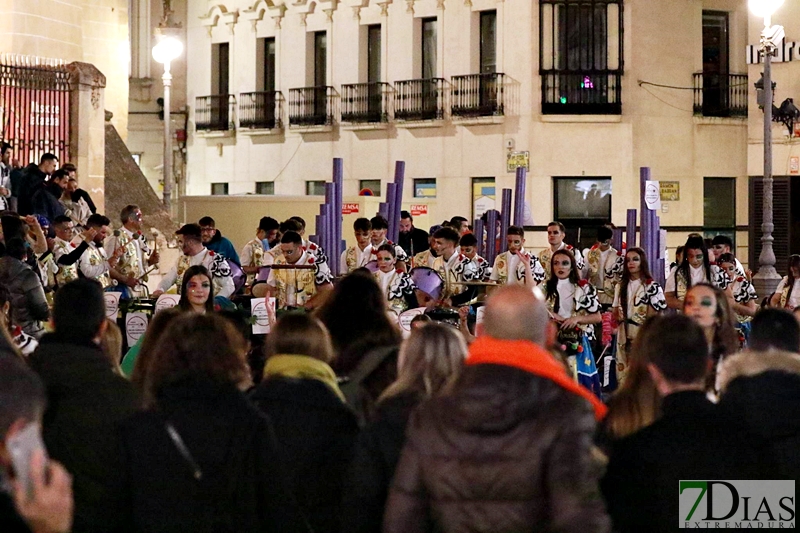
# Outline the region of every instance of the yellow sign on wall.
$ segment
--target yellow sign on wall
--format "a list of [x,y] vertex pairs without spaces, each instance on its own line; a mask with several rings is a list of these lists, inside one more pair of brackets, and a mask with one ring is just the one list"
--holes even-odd
[[662,201],[679,201],[680,197],[680,182],[676,181],[660,181],[660,196]]
[[516,152],[512,151],[507,153],[507,172],[511,173],[516,171],[516,168],[521,167],[525,168],[527,172],[530,170],[529,163],[529,151],[522,151]]

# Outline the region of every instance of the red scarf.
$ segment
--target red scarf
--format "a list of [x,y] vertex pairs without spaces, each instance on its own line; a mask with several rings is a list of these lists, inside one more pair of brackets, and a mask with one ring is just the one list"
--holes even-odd
[[569,376],[564,366],[559,362],[545,349],[530,341],[518,340],[501,340],[481,335],[470,347],[469,354],[465,365],[494,364],[509,366],[519,369],[549,380],[566,390],[584,398],[592,405],[597,421],[603,420],[607,412],[607,407],[588,390]]

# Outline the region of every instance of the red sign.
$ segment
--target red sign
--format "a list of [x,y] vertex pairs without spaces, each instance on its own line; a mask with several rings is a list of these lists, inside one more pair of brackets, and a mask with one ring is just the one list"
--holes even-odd
[[360,212],[360,207],[358,203],[344,203],[342,206],[342,215],[357,214]]
[[411,212],[412,216],[428,215],[428,208],[427,204],[421,204],[419,205],[411,205]]

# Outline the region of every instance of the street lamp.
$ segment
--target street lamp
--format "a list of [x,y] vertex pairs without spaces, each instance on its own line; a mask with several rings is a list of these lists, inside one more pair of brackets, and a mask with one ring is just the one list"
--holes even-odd
[[172,139],[170,125],[170,90],[172,78],[169,64],[183,53],[183,44],[176,38],[167,35],[163,35],[153,49],[152,54],[155,61],[164,65],[164,72],[162,78],[164,89],[164,143],[163,166],[163,200],[165,208],[169,211],[171,207],[172,177]]
[[764,115],[763,132],[764,161],[762,226],[762,248],[758,259],[759,265],[758,271],[753,279],[756,289],[761,296],[773,294],[781,278],[775,268],[776,259],[773,248],[773,188],[772,165],[772,118],[773,84],[771,78],[771,59],[775,54],[784,34],[782,26],[771,26],[771,18],[775,11],[783,4],[784,0],[749,0],[749,7],[752,13],[765,21],[761,35],[759,52],[764,60],[764,68],[763,77],[759,84],[758,90],[763,90],[763,107]]

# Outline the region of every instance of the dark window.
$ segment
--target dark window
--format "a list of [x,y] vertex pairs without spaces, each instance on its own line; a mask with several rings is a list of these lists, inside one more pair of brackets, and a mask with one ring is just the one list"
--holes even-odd
[[214,95],[225,95],[229,94],[229,43],[219,43],[212,45],[212,59],[213,63],[212,68],[212,90]]
[[381,180],[377,179],[369,179],[367,180],[359,180],[359,196],[381,196]]
[[306,195],[317,196],[325,196],[325,181],[306,181]]
[[324,31],[314,33],[314,86],[318,87],[327,86],[327,33]]
[[747,74],[730,74],[729,55],[729,16],[727,12],[713,11],[703,11],[702,20],[702,45],[703,69],[701,73],[695,73],[694,78],[695,91],[694,112],[703,116],[724,117],[747,117],[747,101],[748,79]]
[[496,72],[496,11],[492,10],[490,11],[484,11],[480,13],[480,73],[492,73]]
[[264,38],[264,67],[263,90],[266,92],[270,92],[275,91],[276,83],[276,43],[275,38]]
[[275,191],[274,182],[256,182],[256,186],[255,191],[256,194],[265,195],[274,195]]
[[622,0],[540,0],[540,73],[542,77],[542,112],[546,114],[621,114],[621,76],[623,72],[622,49],[623,8]]
[[422,27],[421,58],[422,68],[421,77],[424,79],[431,79],[436,77],[437,69],[437,18],[425,18],[421,20]]
[[229,195],[229,183],[211,183],[211,195]]
[[734,228],[736,224],[736,197],[735,192],[736,182],[735,178],[704,178],[704,226],[707,231],[714,229],[727,229]]
[[596,241],[597,229],[611,220],[612,182],[610,177],[562,177],[554,178],[554,217],[565,225],[567,232],[566,241],[581,249],[593,245]]
[[381,35],[381,25],[371,25],[368,27],[367,60],[368,67],[367,76],[367,82],[374,83],[381,81]]
[[436,198],[436,178],[419,178],[413,180],[414,188],[414,198]]

